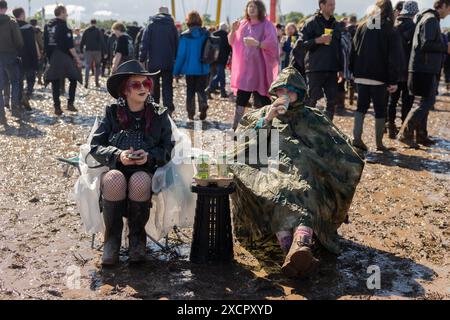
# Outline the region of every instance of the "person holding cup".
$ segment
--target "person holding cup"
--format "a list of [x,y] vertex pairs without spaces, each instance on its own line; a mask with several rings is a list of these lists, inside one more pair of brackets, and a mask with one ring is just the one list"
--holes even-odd
[[[283,69],[268,91],[272,97],[273,104],[246,114],[237,129],[238,140],[233,157],[236,161],[228,167],[235,177],[236,191],[232,196],[234,210],[233,221],[233,232],[243,247],[254,244],[258,245],[275,234],[281,249],[285,255],[281,270],[288,277],[299,278],[307,276],[316,271],[319,265],[318,255],[313,255],[319,243],[330,252],[339,254],[340,248],[337,230],[347,219],[350,206],[364,167],[364,162],[350,143],[350,139],[344,134],[320,111],[305,104],[306,92],[306,85],[302,75],[292,66]],[[261,150],[278,143],[278,148],[271,153],[272,160],[266,162],[260,156],[255,163],[253,156],[255,150]]]
[[228,39],[233,51],[232,59],[231,82],[231,87],[234,93],[237,97],[233,129],[236,129],[243,115],[246,107],[252,95],[253,95],[255,107],[260,108],[271,103],[268,92],[270,85],[277,76],[279,69],[279,45],[275,26],[268,20],[264,3],[259,0],[249,0],[246,7],[244,20],[234,22],[230,33]]
[[335,113],[335,104],[338,88],[338,82],[343,81],[344,62],[341,41],[341,35],[342,31],[340,26],[333,15],[335,10],[335,0],[319,0],[319,9],[317,13],[307,20],[301,32],[302,44],[302,49],[306,52],[305,61],[305,67],[308,80],[309,106],[315,107],[319,99],[325,94],[327,105],[325,113],[332,121]]

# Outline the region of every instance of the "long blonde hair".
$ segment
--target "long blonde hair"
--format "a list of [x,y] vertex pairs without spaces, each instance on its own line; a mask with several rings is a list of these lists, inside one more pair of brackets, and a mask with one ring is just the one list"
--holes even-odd
[[389,28],[387,29],[392,29],[395,21],[394,12],[393,6],[391,0],[378,0],[373,8],[371,12],[369,12],[367,16],[360,22],[359,27],[361,27],[367,24],[369,20],[373,19],[373,17],[379,14],[381,19],[381,25]]

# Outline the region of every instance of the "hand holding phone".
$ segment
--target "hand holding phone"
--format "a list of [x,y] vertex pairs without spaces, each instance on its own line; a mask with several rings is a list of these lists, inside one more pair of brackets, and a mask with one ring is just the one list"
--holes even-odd
[[128,155],[127,153],[127,158],[133,160],[142,160],[144,158],[144,154],[133,153],[129,153]]
[[120,158],[121,163],[126,166],[137,165],[142,165],[146,163],[148,159],[148,153],[143,150],[138,150],[136,151],[132,148],[128,149],[130,150],[126,150],[121,153]]

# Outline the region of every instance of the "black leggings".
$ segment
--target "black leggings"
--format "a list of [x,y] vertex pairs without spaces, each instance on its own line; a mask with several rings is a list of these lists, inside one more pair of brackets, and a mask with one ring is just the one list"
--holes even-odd
[[263,96],[257,92],[251,92],[240,90],[238,90],[237,95],[236,104],[237,106],[246,107],[253,93],[254,105],[257,108],[261,108],[263,107],[271,104],[271,100],[268,96]]
[[402,101],[401,114],[401,118],[402,122],[405,120],[414,103],[414,96],[411,96],[408,89],[407,82],[400,82],[398,85],[398,90],[390,95],[389,109],[388,118],[389,122],[394,123],[396,118],[396,110],[398,102],[401,97]]
[[366,114],[370,106],[370,103],[373,102],[375,113],[375,119],[384,119],[386,115],[387,103],[387,89],[385,85],[379,85],[375,86],[358,84],[358,94],[357,111]]

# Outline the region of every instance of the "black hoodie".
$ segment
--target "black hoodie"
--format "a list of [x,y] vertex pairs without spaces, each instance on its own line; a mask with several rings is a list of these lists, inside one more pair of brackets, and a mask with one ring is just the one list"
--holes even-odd
[[416,26],[414,22],[412,17],[404,16],[400,16],[396,19],[396,23],[395,25],[400,36],[404,55],[405,63],[401,65],[400,74],[401,72],[399,82],[406,82],[408,78],[408,66],[411,54],[412,48],[413,38]]
[[178,32],[175,26],[173,18],[169,15],[165,14],[157,14],[149,19],[149,23],[144,32],[140,48],[139,60],[143,62],[148,60],[148,69],[152,71],[157,70],[169,71],[173,69],[177,53],[179,38]]
[[411,56],[409,63],[409,72],[439,74],[441,70],[443,55],[447,50],[447,48],[442,39],[440,25],[440,18],[438,12],[433,9],[428,9],[419,14],[417,17],[416,27],[414,35]]
[[74,48],[73,35],[72,30],[67,27],[67,22],[63,20],[58,18],[54,18],[48,22],[44,29],[44,43],[45,53],[49,59],[55,49],[58,49],[64,53],[71,56],[70,49]]
[[369,28],[366,23],[359,26],[354,37],[351,58],[350,69],[353,73],[355,78],[369,79],[379,81],[389,85],[396,85],[399,80],[399,73],[404,60],[399,34],[394,27],[384,24],[379,28]]
[[38,56],[36,44],[35,33],[34,28],[28,23],[24,21],[18,21],[18,23],[22,36],[24,42],[24,46],[22,48],[19,52],[19,56],[21,57],[22,63],[22,67],[26,70],[38,70]]

